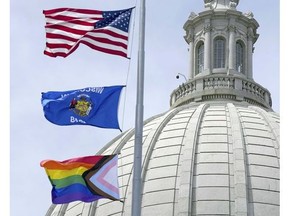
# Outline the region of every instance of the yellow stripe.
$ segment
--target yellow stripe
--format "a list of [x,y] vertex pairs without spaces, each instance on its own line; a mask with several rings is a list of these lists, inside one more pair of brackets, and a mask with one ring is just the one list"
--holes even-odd
[[47,169],[46,170],[47,175],[52,179],[60,179],[68,177],[74,175],[81,175],[88,169],[84,167],[77,167],[79,168],[75,168],[70,170]]

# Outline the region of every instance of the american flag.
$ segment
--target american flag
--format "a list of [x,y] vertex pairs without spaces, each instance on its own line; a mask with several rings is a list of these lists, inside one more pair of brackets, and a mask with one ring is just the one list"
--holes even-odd
[[75,51],[78,47],[80,43],[85,44],[91,48],[106,53],[127,57],[127,51],[130,19],[133,8],[115,11],[104,11],[85,9],[63,8],[57,8],[59,9],[44,10],[43,13],[46,19],[46,24],[45,28],[46,32],[46,47],[43,54],[53,57],[61,56],[62,57],[66,57]]

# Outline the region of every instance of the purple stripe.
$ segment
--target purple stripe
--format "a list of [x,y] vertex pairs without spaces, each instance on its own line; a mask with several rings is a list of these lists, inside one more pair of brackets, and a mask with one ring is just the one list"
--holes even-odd
[[67,203],[75,201],[91,202],[97,200],[104,197],[101,196],[92,194],[90,190],[85,186],[81,184],[73,184],[66,187],[57,189],[53,187],[52,192],[52,202],[55,204],[60,204]]

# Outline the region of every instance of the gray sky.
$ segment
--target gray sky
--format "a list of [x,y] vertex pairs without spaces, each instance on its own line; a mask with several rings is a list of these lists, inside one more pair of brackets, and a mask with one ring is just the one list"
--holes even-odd
[[[123,84],[127,83],[127,87],[122,93],[119,111],[119,123],[124,131],[134,126],[135,114],[137,62],[139,8],[136,8],[131,24],[130,43],[130,52],[131,60],[95,51],[84,45],[80,45],[76,51],[66,58],[52,58],[42,54],[45,47],[45,21],[42,10],[64,7],[85,8],[101,10],[117,10],[135,6],[136,2],[131,0],[63,1],[58,0],[40,1],[33,0],[27,1],[10,0],[10,123],[10,210],[11,216],[44,216],[51,203],[50,191],[51,187],[45,172],[40,166],[40,161],[47,159],[61,160],[94,154],[109,141],[121,132],[114,129],[105,129],[89,126],[57,126],[47,121],[44,117],[41,104],[41,92],[52,91],[62,91],[93,86],[97,87]],[[170,93],[181,84],[184,80],[174,78],[179,73],[188,75],[189,61],[188,46],[183,38],[185,32],[182,27],[191,12],[200,13],[204,8],[203,0],[188,0],[176,1],[158,0],[146,2],[146,43],[144,119],[169,110]],[[240,0],[237,10],[244,12],[252,11],[260,26],[257,32],[261,35],[255,45],[253,60],[254,80],[270,91],[272,98],[274,111],[279,113],[279,60],[280,56],[279,45],[279,0]]]

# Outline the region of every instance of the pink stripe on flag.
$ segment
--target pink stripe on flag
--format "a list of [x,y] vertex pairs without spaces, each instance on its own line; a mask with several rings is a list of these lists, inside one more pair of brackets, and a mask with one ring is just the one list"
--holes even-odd
[[109,171],[114,167],[116,166],[116,162],[118,161],[114,160],[113,160],[105,170],[101,173],[97,179],[101,184],[105,185],[105,187],[106,187],[110,190],[116,193],[118,193],[118,188],[113,185],[112,185],[104,179],[104,178]]

